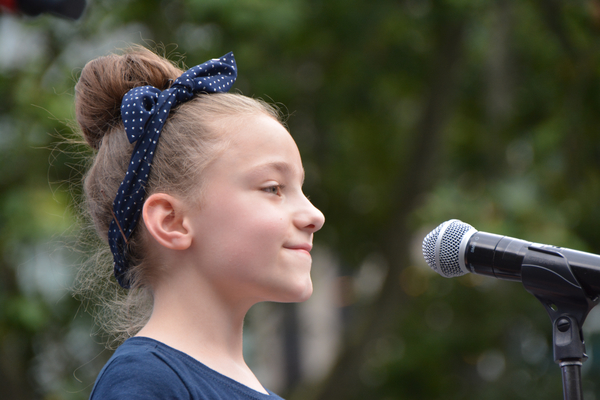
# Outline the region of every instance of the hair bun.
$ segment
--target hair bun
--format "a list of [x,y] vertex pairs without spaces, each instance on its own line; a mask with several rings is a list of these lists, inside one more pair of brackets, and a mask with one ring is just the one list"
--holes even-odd
[[183,72],[169,61],[142,47],[136,47],[129,50],[123,55],[109,55],[92,60],[86,64],[75,87],[76,99],[75,104],[76,118],[86,142],[94,149],[99,149],[104,136],[121,124],[120,107],[123,96],[131,89],[135,87],[149,85],[165,90],[169,85],[169,81],[178,78]]

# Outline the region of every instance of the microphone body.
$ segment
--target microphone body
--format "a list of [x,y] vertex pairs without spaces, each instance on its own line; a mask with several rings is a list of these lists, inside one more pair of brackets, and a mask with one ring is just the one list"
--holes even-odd
[[478,231],[473,227],[458,220],[451,220],[443,223],[425,237],[423,244],[423,252],[426,262],[439,274],[446,277],[453,277],[471,273],[490,276],[501,279],[515,281],[522,281],[521,269],[525,265],[544,267],[567,264],[578,282],[589,297],[594,298],[600,294],[600,256],[594,254],[548,245],[534,243],[523,240],[495,234]]

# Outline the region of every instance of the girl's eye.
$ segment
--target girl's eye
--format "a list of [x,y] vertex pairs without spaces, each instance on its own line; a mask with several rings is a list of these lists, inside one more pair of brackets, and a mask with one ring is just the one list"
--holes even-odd
[[265,192],[279,196],[281,195],[282,186],[280,185],[272,185],[274,186],[270,186],[263,189]]

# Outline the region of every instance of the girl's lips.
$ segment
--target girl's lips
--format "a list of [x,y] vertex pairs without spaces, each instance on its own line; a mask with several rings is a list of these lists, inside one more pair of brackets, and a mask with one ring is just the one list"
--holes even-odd
[[284,246],[284,248],[292,250],[304,252],[308,254],[310,254],[311,248],[312,250],[312,245],[308,243],[304,244],[302,244],[294,245]]

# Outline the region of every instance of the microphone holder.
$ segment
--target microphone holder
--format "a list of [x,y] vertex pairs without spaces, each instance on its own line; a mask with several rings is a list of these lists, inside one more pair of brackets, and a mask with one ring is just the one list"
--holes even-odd
[[564,400],[583,400],[581,380],[581,365],[587,358],[583,336],[582,327],[589,312],[599,301],[598,296],[590,297],[586,293],[573,274],[570,265],[563,255],[549,246],[543,246],[532,244],[522,263],[521,276],[524,287],[542,303],[549,315],[552,322],[554,361],[560,365],[562,373],[563,390]]

